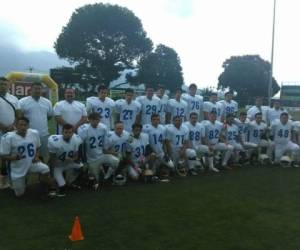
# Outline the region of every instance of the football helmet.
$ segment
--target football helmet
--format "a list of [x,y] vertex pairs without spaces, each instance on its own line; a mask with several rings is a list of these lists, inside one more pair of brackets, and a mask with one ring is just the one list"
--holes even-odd
[[280,160],[280,165],[283,167],[291,167],[292,161],[290,157],[288,156],[282,156]]
[[114,180],[114,184],[118,186],[121,186],[125,184],[126,182],[126,176],[121,174],[119,174],[115,176]]

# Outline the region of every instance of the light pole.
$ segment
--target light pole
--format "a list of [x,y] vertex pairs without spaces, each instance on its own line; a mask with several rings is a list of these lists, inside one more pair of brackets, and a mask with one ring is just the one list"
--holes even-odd
[[276,6],[276,0],[274,0],[273,13],[273,21],[272,38],[271,55],[271,59],[270,72],[269,76],[268,93],[268,97],[269,107],[271,104],[271,100],[273,92],[272,84],[273,72],[273,66],[274,48],[274,42],[275,30]]

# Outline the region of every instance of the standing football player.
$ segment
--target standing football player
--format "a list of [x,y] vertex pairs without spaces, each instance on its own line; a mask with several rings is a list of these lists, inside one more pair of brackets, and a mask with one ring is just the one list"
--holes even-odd
[[[161,103],[160,99],[154,96],[154,90],[152,86],[151,85],[147,85],[146,88],[146,94],[145,96],[141,96],[137,98],[137,101],[139,101],[141,105],[141,110],[140,114],[141,118],[141,123],[142,125],[147,124],[151,124],[151,118],[152,114],[159,114],[159,112],[161,109]],[[138,118],[137,122],[140,123],[140,121]]]
[[224,120],[224,106],[222,103],[218,102],[218,96],[217,92],[211,92],[209,97],[209,101],[204,102],[203,104],[204,118],[205,120],[209,120],[209,115],[212,111],[217,113],[217,120],[223,122]]
[[159,85],[157,89],[157,91],[155,96],[160,99],[161,104],[161,108],[159,112],[160,116],[160,122],[161,124],[165,124],[166,122],[166,111],[167,105],[169,98],[165,93],[165,90],[163,86]]
[[[88,117],[90,123],[82,125],[78,130],[78,134],[81,138],[83,142],[84,147],[84,151],[86,155],[86,159],[89,167],[89,171],[95,179],[96,181],[94,185],[94,189],[97,190],[100,188],[99,182],[100,180],[100,174],[104,174],[104,180],[109,179],[117,168],[119,163],[119,159],[111,154],[103,154],[103,148],[104,144],[107,134],[107,128],[104,124],[100,123],[100,117],[99,113],[90,113]],[[105,173],[103,166],[106,163],[109,167]]]
[[130,133],[132,129],[132,125],[137,121],[137,117],[141,110],[141,104],[137,101],[133,100],[134,93],[133,89],[129,88],[125,90],[125,99],[121,99],[116,101],[116,105],[117,119],[118,120],[122,121],[124,125],[124,129]]
[[166,123],[169,124],[173,119],[173,117],[177,116],[181,117],[184,122],[186,120],[187,112],[187,107],[188,109],[187,103],[183,100],[181,98],[182,91],[181,89],[177,89],[175,92],[175,97],[174,99],[170,99],[167,104],[167,110]]
[[270,126],[276,119],[280,119],[281,114],[284,112],[288,113],[282,106],[281,108],[281,103],[280,99],[273,97],[272,99],[273,107],[268,109],[267,114],[267,121]]
[[257,113],[261,113],[262,117],[262,121],[266,123],[267,121],[267,113],[269,108],[265,106],[263,106],[263,97],[257,96],[255,99],[255,105],[250,108],[247,112],[247,116],[250,121],[251,121],[255,120],[255,116]]
[[199,120],[202,120],[203,118],[203,113],[202,115],[203,109],[203,97],[200,95],[196,95],[197,89],[197,85],[193,83],[189,87],[189,93],[182,94],[182,99],[186,101],[188,105],[187,116],[188,118],[190,114],[190,113],[194,112],[198,114],[199,118]]
[[221,103],[223,105],[224,111],[224,115],[225,117],[230,114],[232,114],[236,115],[238,111],[238,104],[237,102],[233,100],[233,96],[232,92],[229,91],[225,93],[225,99],[218,102]]
[[92,113],[97,112],[101,117],[101,119],[102,123],[106,125],[108,130],[110,130],[112,126],[112,120],[113,112],[115,108],[115,103],[112,99],[108,97],[108,88],[104,85],[100,85],[97,90],[98,90],[98,97],[94,96],[92,97],[88,97],[86,101],[86,109],[88,114],[94,112]]
[[[80,169],[82,166],[78,161],[78,155],[79,147],[82,143],[81,137],[74,133],[74,127],[70,124],[64,124],[62,130],[62,135],[51,135],[48,140],[48,146],[50,157],[49,161],[49,165],[53,173],[55,179],[58,185],[58,190],[57,197],[64,197],[66,194],[66,182],[64,174],[68,170],[70,174],[72,170]],[[71,182],[70,185],[74,180],[72,175],[72,180],[67,180]]]
[[40,173],[40,181],[48,187],[51,183],[50,176],[50,171],[48,166],[40,161],[39,156],[40,139],[38,131],[33,129],[29,129],[29,120],[25,117],[21,117],[17,119],[16,126],[16,131],[6,133],[1,139],[0,150],[0,154],[3,159],[10,161],[10,175],[11,179],[12,187],[16,196],[21,197],[25,193],[26,183],[26,176],[30,173]]

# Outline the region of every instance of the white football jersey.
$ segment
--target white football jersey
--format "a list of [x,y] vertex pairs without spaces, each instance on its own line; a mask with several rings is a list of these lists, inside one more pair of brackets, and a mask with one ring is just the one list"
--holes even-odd
[[51,135],[48,139],[48,147],[49,151],[51,154],[55,154],[58,166],[63,166],[66,158],[67,157],[73,158],[79,149],[79,147],[82,143],[82,141],[79,135],[75,134],[73,134],[73,135],[68,142],[63,139],[63,135]]
[[268,120],[269,124],[273,124],[271,123],[273,122],[277,119],[280,119],[280,117],[283,112],[287,112],[286,110],[279,108],[281,109],[270,108],[269,110],[268,108],[267,115],[267,122]]
[[229,102],[225,100],[220,100],[222,101],[217,102],[223,105],[224,111],[224,115],[227,116],[229,114],[233,114],[238,112],[238,103],[236,101],[232,100]]
[[234,124],[231,125],[227,124],[225,125],[226,133],[226,139],[229,144],[231,144],[237,142],[238,137],[239,133],[239,127]]
[[162,156],[164,155],[163,146],[163,142],[165,141],[166,137],[166,128],[162,125],[159,124],[157,127],[154,127],[154,126],[150,124],[147,124],[143,126],[143,132],[149,135],[149,142],[151,147],[158,156]]
[[140,138],[136,138],[131,135],[129,141],[129,150],[131,153],[131,157],[132,161],[136,163],[139,162],[144,161],[146,150],[146,146],[149,145],[149,138],[147,134],[143,133],[141,133],[139,137]]
[[[77,101],[73,101],[70,103],[65,100],[64,100],[56,103],[53,109],[54,109],[54,115],[57,116],[61,116],[65,122],[70,124],[72,125],[76,125],[76,124],[83,116],[87,116],[87,113],[84,104],[81,104],[83,103]],[[59,126],[59,130],[58,133],[61,133],[63,127]]]
[[29,119],[30,123],[29,122],[29,127],[38,131],[41,137],[43,136],[47,136],[49,134],[48,127],[48,117],[54,116],[53,115],[53,111],[51,102],[47,99],[43,97],[41,97],[37,100],[30,96],[26,96],[28,97],[21,98],[19,101],[21,110],[22,111],[24,116]]
[[216,120],[213,124],[211,121],[207,120],[208,121],[204,121],[203,123],[205,127],[205,134],[209,143],[213,145],[219,143],[220,137],[223,130],[223,123],[222,123]]
[[249,142],[257,144],[260,142],[262,134],[266,131],[267,127],[267,125],[263,122],[262,122],[259,124],[256,123],[256,121],[253,121],[249,123]]
[[247,119],[246,118],[245,122],[241,122],[239,119],[235,118],[234,122],[237,127],[238,127],[240,136],[241,136],[241,140],[244,142],[247,142],[248,141],[249,129],[249,122],[251,122]]
[[104,148],[107,149],[113,149],[115,153],[121,155],[125,153],[128,148],[128,142],[129,136],[130,134],[126,131],[124,130],[122,134],[120,136],[115,133],[115,131],[111,131],[109,132],[105,141]]
[[[186,101],[188,106],[187,115],[189,118],[190,113],[194,112],[198,114],[199,116],[203,115],[201,114],[203,107],[203,97],[200,95],[191,96],[191,95],[187,93],[183,93],[181,97],[184,101]],[[199,118],[201,118],[200,116]]]
[[187,104],[186,102],[182,100],[178,101],[174,99],[170,99],[167,104],[167,112],[170,113],[171,113],[171,122],[174,116],[179,116],[181,117],[183,121],[185,121],[187,116]]
[[[18,98],[8,93],[6,93],[4,97],[7,101],[9,101],[12,105],[12,106],[9,104],[1,97],[0,98],[0,111],[1,109],[0,116],[0,123],[1,123],[6,126],[9,126],[13,124],[15,120],[15,112],[13,108],[11,107],[13,106],[15,109],[16,110],[20,110],[20,106]],[[1,129],[0,131],[0,135],[2,133]]]
[[278,119],[276,119],[271,125],[271,132],[274,137],[274,140],[275,144],[287,144],[290,140],[291,142],[291,135],[293,128],[293,123],[290,119],[286,124],[282,124],[282,122]]
[[159,114],[160,116],[160,113],[159,113],[161,109],[162,108],[160,99],[154,96],[150,99],[146,96],[139,96],[141,97],[137,98],[137,101],[139,101],[141,105],[141,121],[143,125],[146,124],[151,124],[151,118],[152,114]]
[[29,169],[36,154],[37,148],[39,148],[41,144],[40,143],[40,139],[38,131],[32,129],[28,129],[25,138],[16,133],[16,131],[10,132],[3,135],[1,139],[0,150],[0,155],[19,155],[21,159],[16,161],[10,161],[11,178],[16,179],[22,177],[26,175]]
[[81,138],[85,146],[87,161],[89,163],[98,160],[103,154],[103,147],[105,139],[107,135],[107,127],[103,124],[99,123],[97,127],[93,128],[90,124],[84,124],[78,128],[78,134]]
[[100,114],[101,118],[101,123],[105,124],[109,130],[111,129],[112,117],[113,112],[115,108],[115,103],[111,98],[107,97],[106,97],[104,101],[100,100],[100,98],[98,97],[90,97],[86,99],[86,106],[87,112],[88,114],[94,112],[96,112]]
[[224,108],[223,104],[219,103],[220,102],[215,103],[208,101],[207,101],[203,103],[203,111],[208,113],[215,112],[217,113],[217,120],[220,121],[221,121],[222,116],[224,115]]
[[202,145],[202,140],[205,136],[205,128],[203,124],[198,122],[195,125],[191,124],[192,123],[188,121],[183,124],[183,125],[187,127],[189,132],[189,136],[188,138],[193,148],[197,148],[197,146]]
[[255,119],[255,115],[260,112],[262,113],[262,117],[263,121],[267,122],[267,114],[269,107],[265,106],[258,107],[256,106],[252,106],[247,112],[247,118],[251,121],[253,121]]
[[166,139],[171,142],[170,143],[173,151],[176,151],[181,148],[184,144],[184,143],[188,141],[189,132],[187,127],[183,125],[181,125],[179,129],[172,124],[166,126]]
[[136,116],[140,113],[141,109],[141,104],[137,101],[133,101],[129,104],[125,99],[120,99],[115,102],[116,106],[116,112],[120,114],[120,121],[122,121],[124,126],[124,129],[129,132],[133,131],[132,130],[132,125],[134,124],[136,120]]
[[160,118],[160,122],[161,124],[165,124],[165,120],[167,109],[167,105],[169,98],[167,95],[163,95],[163,97],[161,98],[156,95],[155,95],[159,100],[160,98],[161,106],[161,107],[159,111]]

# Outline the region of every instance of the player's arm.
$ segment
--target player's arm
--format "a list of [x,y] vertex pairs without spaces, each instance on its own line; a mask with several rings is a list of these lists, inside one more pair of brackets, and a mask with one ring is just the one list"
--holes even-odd
[[85,123],[87,122],[87,116],[85,115],[83,115],[80,119],[74,126],[74,130],[77,131],[78,127],[79,127]]

